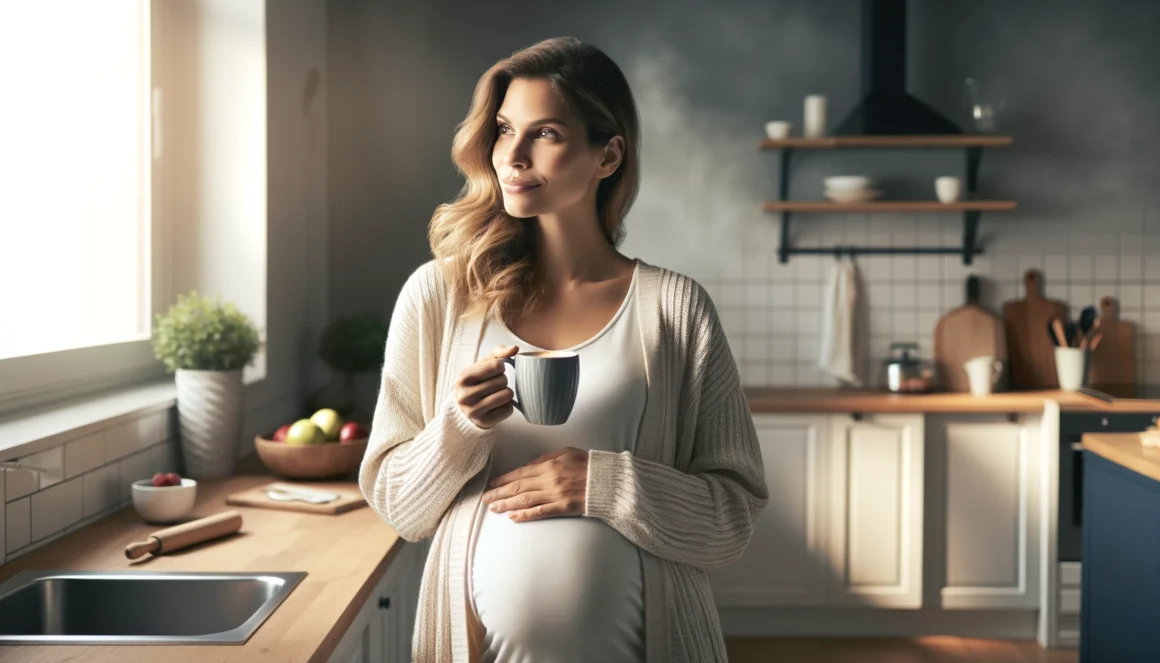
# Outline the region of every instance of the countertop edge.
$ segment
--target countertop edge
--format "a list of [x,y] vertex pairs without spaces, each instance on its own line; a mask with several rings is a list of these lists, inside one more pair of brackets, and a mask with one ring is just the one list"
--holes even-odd
[[1155,481],[1160,481],[1160,448],[1143,446],[1137,433],[1098,433],[1096,434],[1085,434],[1082,439],[1083,448],[1117,465]]

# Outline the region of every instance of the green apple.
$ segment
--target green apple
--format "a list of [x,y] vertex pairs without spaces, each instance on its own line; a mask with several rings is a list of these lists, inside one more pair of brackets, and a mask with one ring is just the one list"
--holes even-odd
[[291,425],[285,440],[285,444],[293,446],[299,446],[317,444],[322,443],[326,441],[326,437],[323,431],[316,423],[309,419],[300,419]]
[[323,432],[327,440],[334,441],[338,440],[341,428],[344,422],[339,414],[333,409],[326,408],[316,411],[310,418]]

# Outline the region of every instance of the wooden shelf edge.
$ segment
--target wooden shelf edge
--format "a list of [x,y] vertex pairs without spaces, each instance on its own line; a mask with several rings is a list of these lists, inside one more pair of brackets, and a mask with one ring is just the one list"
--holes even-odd
[[974,211],[981,212],[1013,211],[1017,208],[1017,202],[1000,200],[992,201],[975,200],[950,203],[943,203],[936,201],[873,201],[862,203],[839,203],[824,201],[769,201],[762,204],[763,211],[770,212],[927,212],[933,213]]
[[1013,144],[1013,136],[1001,135],[962,134],[964,135],[868,136],[840,136],[817,138],[810,138],[762,139],[759,143],[759,149],[829,149],[852,148],[942,148],[987,147],[1004,147]]

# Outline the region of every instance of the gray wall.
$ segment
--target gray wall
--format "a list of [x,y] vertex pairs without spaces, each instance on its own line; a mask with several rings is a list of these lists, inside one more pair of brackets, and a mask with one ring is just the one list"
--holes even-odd
[[[759,212],[760,202],[775,195],[776,155],[755,149],[765,120],[789,119],[800,128],[802,100],[810,92],[827,95],[833,124],[859,99],[859,1],[805,0],[646,3],[384,2],[330,2],[331,307],[335,313],[367,309],[388,311],[405,276],[428,256],[425,228],[435,205],[454,196],[461,184],[448,159],[452,132],[467,110],[473,85],[487,66],[512,51],[550,35],[569,34],[601,46],[622,66],[634,89],[644,122],[644,182],[629,219],[625,253],[690,274],[708,287],[719,307],[747,384],[814,385],[830,383],[814,366],[821,315],[819,301],[831,259],[803,255],[777,264],[778,218]],[[1020,275],[1029,266],[1045,270],[1048,295],[1071,303],[1074,312],[1105,294],[1120,297],[1124,316],[1140,324],[1141,379],[1160,380],[1160,263],[1142,257],[1160,254],[1159,131],[1160,82],[1154,62],[1160,61],[1160,9],[1150,2],[1022,1],[911,1],[910,91],[956,121],[967,121],[964,77],[976,77],[999,107],[998,130],[1016,136],[1014,146],[984,154],[980,184],[983,196],[1018,200],[1018,212],[984,215],[980,230],[988,253],[969,268],[953,257],[867,256],[859,259],[866,310],[863,376],[874,381],[890,340],[915,340],[929,355],[931,332],[939,314],[961,303],[963,278],[971,272],[986,277],[984,297],[992,307],[1021,294]],[[794,171],[793,197],[817,199],[826,174],[864,173],[883,178],[892,194],[931,198],[934,176],[963,173],[962,151],[848,151],[802,155]],[[961,215],[859,215],[795,217],[794,243],[821,247],[835,243],[954,244],[960,240]]]

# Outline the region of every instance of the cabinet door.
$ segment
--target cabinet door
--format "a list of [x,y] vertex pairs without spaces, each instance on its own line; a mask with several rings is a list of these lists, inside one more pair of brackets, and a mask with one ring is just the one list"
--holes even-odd
[[741,559],[712,573],[710,577],[716,601],[720,606],[818,606],[825,601],[825,564],[823,546],[823,484],[827,416],[813,417],[769,415],[755,415],[755,421],[770,497],[769,504],[759,518],[750,543]]
[[414,573],[412,562],[415,544],[407,543],[392,563],[385,577],[378,587],[374,597],[378,610],[377,618],[381,635],[381,656],[376,660],[385,663],[402,663],[410,660],[411,642],[407,625],[407,608],[408,602],[405,586]]
[[922,414],[868,416],[858,422],[848,415],[836,415],[831,422],[829,507],[830,529],[829,551],[830,567],[827,605],[891,608],[920,608],[922,603],[924,438]]
[[382,659],[382,644],[376,594],[372,595],[362,607],[330,658],[328,663],[379,663]]
[[1007,609],[1034,608],[1038,606],[1038,513],[1039,435],[1037,422],[1013,423],[998,421],[947,419],[928,429],[935,436],[931,448],[943,477],[941,501],[945,525],[945,575],[941,592],[941,607],[949,609]]

